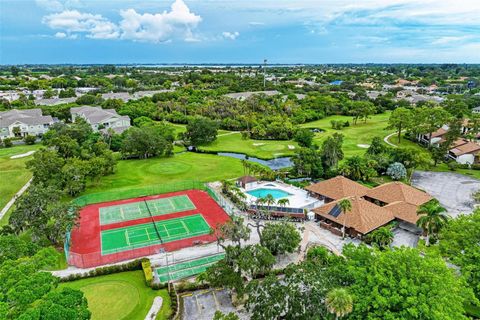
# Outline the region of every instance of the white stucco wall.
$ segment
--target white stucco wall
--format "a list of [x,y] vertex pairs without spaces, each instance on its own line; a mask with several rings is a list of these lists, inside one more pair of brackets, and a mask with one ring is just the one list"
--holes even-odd
[[458,157],[457,157],[456,161],[461,164],[473,164],[474,162],[474,155],[470,154],[465,154]]

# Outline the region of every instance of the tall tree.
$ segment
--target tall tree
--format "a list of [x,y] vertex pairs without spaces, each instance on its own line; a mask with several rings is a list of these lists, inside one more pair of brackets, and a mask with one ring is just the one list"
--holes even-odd
[[343,214],[344,219],[343,221],[342,234],[342,238],[345,238],[346,226],[347,216],[347,212],[350,212],[352,209],[352,205],[350,200],[348,199],[342,199],[338,204]]
[[184,137],[191,145],[196,146],[212,143],[217,137],[218,126],[217,122],[203,117],[196,117],[189,121],[187,126],[187,130],[184,135]]
[[397,131],[398,143],[401,143],[401,135],[403,130],[411,128],[413,121],[413,114],[411,110],[403,107],[399,107],[394,110],[391,114],[388,123],[387,129],[394,129]]
[[424,204],[418,208],[417,213],[420,216],[417,222],[417,226],[423,229],[426,234],[426,245],[429,246],[430,244],[430,235],[437,235],[440,230],[446,225],[449,219],[446,209],[440,205],[439,201],[434,199]]
[[266,247],[274,255],[276,255],[295,252],[293,251],[297,249],[300,243],[301,239],[300,234],[292,223],[285,222],[279,223],[267,223],[262,231],[262,245]]
[[322,147],[321,155],[322,157],[323,163],[327,168],[332,167],[337,167],[339,161],[343,159],[344,155],[342,148],[343,140],[343,135],[338,133],[334,133],[333,135],[329,137],[323,142]]

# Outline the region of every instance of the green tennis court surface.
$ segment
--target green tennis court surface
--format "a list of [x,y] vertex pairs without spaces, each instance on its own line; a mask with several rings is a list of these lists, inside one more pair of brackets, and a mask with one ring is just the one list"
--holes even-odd
[[125,204],[103,207],[99,209],[100,225],[104,225],[119,222],[133,220],[142,218],[146,218],[150,216],[148,209],[150,209],[152,216],[157,216],[166,214],[192,210],[196,208],[187,195],[179,195],[181,196],[176,196],[165,198],[156,199]]
[[[137,225],[101,231],[101,245],[102,255],[114,253],[144,247],[161,243],[154,226],[153,222]],[[201,214],[196,214],[190,216],[159,221],[155,222],[159,234],[164,243],[193,237],[210,233],[210,227]]]
[[193,260],[186,262],[179,263],[165,267],[161,267],[154,270],[158,274],[160,282],[164,283],[170,281],[177,280],[189,277],[204,272],[207,268],[220,260],[224,258],[225,254],[220,254],[214,255]]

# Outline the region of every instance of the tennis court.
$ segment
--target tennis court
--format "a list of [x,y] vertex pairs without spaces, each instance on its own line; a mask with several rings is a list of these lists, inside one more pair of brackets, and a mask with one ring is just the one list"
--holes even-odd
[[210,233],[210,227],[201,214],[196,214],[189,216],[165,220],[149,223],[101,231],[101,251],[103,255],[150,246],[157,244],[170,242],[208,234]]
[[219,254],[179,263],[155,269],[155,272],[158,274],[160,282],[164,283],[170,281],[178,280],[190,277],[197,274],[204,272],[207,268],[224,258],[225,254]]
[[187,195],[180,195],[171,197],[141,201],[99,208],[100,225],[105,225],[120,222],[150,217],[149,210],[152,216],[156,216],[173,213],[192,210],[196,208]]

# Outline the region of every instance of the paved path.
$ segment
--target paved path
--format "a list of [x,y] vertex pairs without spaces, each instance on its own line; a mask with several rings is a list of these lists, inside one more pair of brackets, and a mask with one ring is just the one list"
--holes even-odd
[[152,305],[148,313],[145,318],[145,320],[149,320],[157,318],[156,317],[156,316],[161,309],[163,302],[163,301],[162,297],[155,297],[153,301]]
[[23,194],[30,185],[32,180],[31,178],[12,198],[11,199],[0,212],[0,219],[4,218],[3,217],[9,210],[13,205],[18,198]]
[[225,133],[217,135],[217,137],[230,135],[240,133],[239,131],[233,131],[231,132]]
[[396,132],[395,132],[393,133],[392,133],[388,135],[384,138],[384,142],[393,147],[397,147],[398,146],[388,141],[388,139],[392,136],[396,134]]

